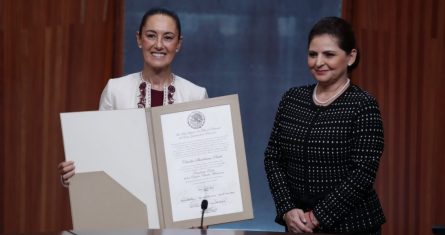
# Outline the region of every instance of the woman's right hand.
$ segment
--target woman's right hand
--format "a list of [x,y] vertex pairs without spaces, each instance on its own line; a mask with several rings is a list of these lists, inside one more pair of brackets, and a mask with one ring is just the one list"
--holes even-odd
[[65,185],[69,185],[69,179],[73,177],[75,174],[75,169],[74,162],[72,161],[63,161],[65,162],[61,162],[58,166],[58,170],[61,177],[62,183]]
[[296,208],[289,211],[285,214],[283,218],[285,221],[290,232],[295,233],[312,233],[315,226],[311,223],[310,222],[303,210]]

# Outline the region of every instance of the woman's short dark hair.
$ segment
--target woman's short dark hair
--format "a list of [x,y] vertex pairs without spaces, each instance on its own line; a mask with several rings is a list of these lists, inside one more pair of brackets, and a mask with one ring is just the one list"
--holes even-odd
[[170,16],[175,22],[178,30],[178,37],[181,38],[181,26],[180,21],[178,16],[174,11],[164,8],[158,7],[154,7],[156,8],[152,8],[147,11],[146,12],[142,18],[139,28],[139,36],[141,36],[143,27],[145,24],[147,19],[151,16],[159,14],[164,15]]
[[338,17],[333,16],[331,17],[327,17],[323,18],[316,23],[311,30],[309,34],[308,41],[308,47],[314,37],[326,34],[330,35],[334,37],[338,40],[338,46],[348,54],[354,49],[358,50],[357,51],[356,59],[353,65],[348,67],[348,71],[352,71],[358,64],[360,58],[358,49],[356,46],[356,42],[354,32],[351,25],[347,21],[343,19]]

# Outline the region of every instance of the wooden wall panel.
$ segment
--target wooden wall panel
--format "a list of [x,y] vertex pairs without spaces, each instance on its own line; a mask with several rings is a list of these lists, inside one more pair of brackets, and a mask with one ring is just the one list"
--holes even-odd
[[97,109],[100,94],[108,78],[121,75],[122,67],[122,42],[123,0],[97,0],[93,1],[83,0],[2,0],[0,4],[0,93],[1,103],[0,123],[1,147],[0,172],[0,233],[52,231],[72,228],[67,190],[61,186],[56,168],[57,164],[64,159],[59,116],[59,112],[65,112]]
[[[5,172],[4,157],[4,151],[6,142],[4,132],[4,120],[3,111],[0,111],[0,168],[0,177],[4,177],[1,172]],[[3,221],[4,221],[3,209],[4,201],[3,185],[3,180],[0,179],[0,231],[4,231],[4,225]],[[0,110],[5,110],[4,96],[4,92],[2,88],[5,87],[5,80],[1,76],[0,79]],[[4,46],[4,34],[3,25],[4,21],[2,15],[0,15],[0,45]],[[4,57],[3,53],[0,53],[0,76],[4,74]],[[0,4],[0,13],[3,8],[3,4]]]
[[444,171],[445,161],[443,150],[445,142],[445,109],[445,103],[442,97],[445,91],[445,84],[443,76],[445,69],[443,55],[445,51],[445,14],[445,2],[438,0],[417,1],[413,0],[396,0],[388,1],[382,0],[366,1],[343,0],[343,17],[351,22],[356,32],[359,46],[362,53],[362,60],[360,66],[352,75],[353,81],[371,93],[378,99],[384,120],[385,136],[385,149],[376,184],[388,221],[384,226],[384,234],[431,234],[431,225],[436,224],[445,224],[445,178]]

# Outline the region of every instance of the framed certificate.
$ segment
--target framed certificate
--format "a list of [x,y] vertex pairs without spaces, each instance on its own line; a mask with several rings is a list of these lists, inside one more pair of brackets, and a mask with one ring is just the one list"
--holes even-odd
[[202,200],[208,200],[208,207],[205,211],[205,224],[216,224],[253,218],[246,160],[239,104],[237,94],[205,100],[156,108],[152,108],[152,127],[155,144],[160,190],[163,207],[163,222],[165,227],[176,227],[180,228],[200,225]]

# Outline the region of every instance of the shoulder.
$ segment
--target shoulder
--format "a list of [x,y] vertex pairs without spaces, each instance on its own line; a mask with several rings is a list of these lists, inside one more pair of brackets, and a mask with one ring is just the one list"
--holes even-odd
[[197,85],[188,80],[177,75],[173,75],[175,76],[175,86],[177,86],[179,88],[183,88],[189,90],[205,90],[205,88]]
[[109,79],[107,84],[102,92],[100,100],[99,109],[102,110],[125,109],[130,108],[137,108],[135,107],[136,102],[134,102],[138,85],[140,80],[139,73],[135,73],[127,75],[121,77]]
[[294,87],[293,87],[288,90],[283,94],[278,106],[278,112],[282,113],[291,112],[295,112],[295,110],[306,109],[311,109],[312,105],[313,105],[312,96],[312,92],[315,86],[316,85],[304,85],[306,86]]
[[364,90],[358,86],[354,84],[352,84],[350,88],[347,90],[348,100],[359,105],[360,106],[378,106],[377,99],[368,92]]
[[125,85],[137,83],[140,81],[140,75],[139,71],[138,73],[134,73],[119,77],[115,78],[113,78],[109,79],[108,83],[110,84],[117,85]]
[[206,88],[197,85],[189,81],[188,80],[176,75],[173,76],[175,76],[175,80],[174,85],[176,89],[175,96],[175,102],[180,102],[178,103],[205,99],[208,97],[207,94]]
[[377,117],[381,120],[381,115],[379,106],[377,100],[368,92],[355,85],[351,85],[347,90],[344,97],[340,103],[341,106],[346,107],[354,112],[357,116],[372,116]]
[[106,89],[112,94],[130,94],[135,91],[140,82],[140,77],[139,73],[132,73],[134,74],[129,74],[121,77],[113,78],[109,79],[105,89]]
[[314,89],[315,85],[316,84],[311,84],[313,85],[306,85],[298,87],[293,87],[288,90],[283,94],[282,98],[282,102],[289,101],[306,101],[311,99],[312,93]]

